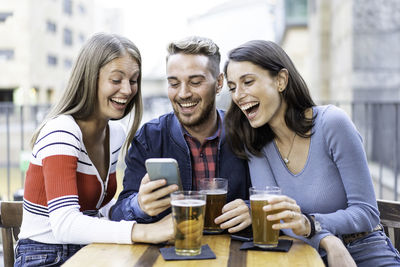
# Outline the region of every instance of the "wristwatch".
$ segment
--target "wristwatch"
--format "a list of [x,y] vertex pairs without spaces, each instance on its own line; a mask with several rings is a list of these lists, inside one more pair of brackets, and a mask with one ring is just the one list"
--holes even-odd
[[313,220],[315,228],[315,234],[319,233],[322,229],[320,222],[315,219],[315,216],[311,216]]
[[304,213],[302,213],[306,216],[310,223],[310,227],[311,229],[310,234],[306,237],[310,239],[311,238],[316,234],[320,232],[322,229],[321,224],[316,220],[314,216]]

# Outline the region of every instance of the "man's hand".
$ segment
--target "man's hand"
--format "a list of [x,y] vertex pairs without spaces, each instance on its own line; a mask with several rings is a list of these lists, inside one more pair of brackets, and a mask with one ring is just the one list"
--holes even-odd
[[156,180],[151,182],[147,173],[142,179],[138,194],[138,202],[140,207],[144,212],[150,216],[155,216],[159,214],[171,206],[170,203],[170,197],[162,198],[162,197],[166,196],[175,191],[178,190],[178,185],[171,185],[167,187],[163,187],[166,183],[165,179]]
[[248,206],[246,204],[242,199],[237,199],[230,202],[225,205],[222,210],[222,214],[214,220],[216,224],[220,224],[220,229],[228,229],[228,233],[234,233],[244,229],[251,224],[251,218]]
[[159,221],[154,223],[146,224],[136,224],[133,226],[132,233],[131,237],[133,242],[153,243],[155,244],[167,241],[173,240],[174,236],[174,228],[171,214],[170,214]]

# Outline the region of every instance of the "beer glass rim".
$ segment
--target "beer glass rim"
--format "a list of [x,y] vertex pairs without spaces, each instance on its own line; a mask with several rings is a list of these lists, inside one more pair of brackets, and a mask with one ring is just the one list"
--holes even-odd
[[216,189],[223,190],[227,190],[228,186],[228,179],[224,178],[203,178],[198,181],[198,190],[202,191],[205,190]]
[[175,200],[186,199],[195,199],[199,200],[206,201],[206,194],[202,192],[198,191],[184,190],[181,190],[173,192],[170,194],[171,200],[171,201]]
[[250,196],[253,193],[258,193],[275,194],[281,194],[281,188],[277,186],[267,186],[263,187],[250,187],[249,190]]
[[217,177],[213,177],[215,178],[203,178],[199,180],[200,182],[203,181],[228,181],[227,178]]
[[191,195],[195,196],[200,195],[206,195],[200,191],[188,190],[177,190],[179,191],[175,191],[170,194],[173,195],[181,195],[181,194],[189,196]]

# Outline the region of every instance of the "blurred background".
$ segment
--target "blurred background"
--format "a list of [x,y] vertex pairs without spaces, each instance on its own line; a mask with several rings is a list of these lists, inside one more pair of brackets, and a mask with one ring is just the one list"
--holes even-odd
[[[172,110],[166,95],[165,59],[167,42],[190,35],[201,35],[211,38],[220,46],[223,64],[229,50],[251,39],[263,39],[275,41],[285,49],[306,81],[317,104],[335,104],[344,109],[352,119],[363,137],[376,192],[378,198],[399,200],[398,172],[400,165],[399,147],[400,51],[400,0],[203,0],[199,1],[183,0],[125,0],[0,0],[0,199],[21,199],[25,175],[29,162],[30,150],[29,143],[32,132],[46,114],[49,108],[60,96],[66,85],[73,62],[81,46],[93,33],[101,31],[121,34],[131,39],[140,49],[143,59],[143,82],[142,87],[145,107],[143,123],[161,114]],[[219,107],[226,109],[230,102],[230,96],[225,87],[217,102]],[[121,159],[118,171],[119,184],[122,180],[124,164]]]

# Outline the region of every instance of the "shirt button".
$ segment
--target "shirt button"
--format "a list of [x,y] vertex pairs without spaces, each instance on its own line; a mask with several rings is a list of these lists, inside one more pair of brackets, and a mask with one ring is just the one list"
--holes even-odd
[[202,153],[201,152],[200,157],[203,157],[205,155]]

